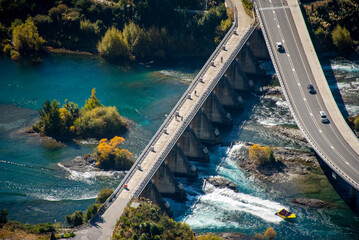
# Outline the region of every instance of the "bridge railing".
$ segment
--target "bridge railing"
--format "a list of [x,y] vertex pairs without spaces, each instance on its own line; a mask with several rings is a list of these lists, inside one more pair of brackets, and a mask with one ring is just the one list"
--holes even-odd
[[359,185],[350,178],[343,172],[333,164],[323,151],[319,148],[309,135],[299,120],[295,111],[292,105],[285,85],[280,72],[269,41],[265,26],[264,25],[260,12],[256,3],[254,1],[254,5],[256,13],[260,23],[265,41],[274,67],[279,81],[286,99],[289,104],[289,106],[291,113],[297,124],[299,128],[304,135],[307,140],[320,157],[340,176],[344,179],[345,179],[353,186],[357,189],[359,190]]

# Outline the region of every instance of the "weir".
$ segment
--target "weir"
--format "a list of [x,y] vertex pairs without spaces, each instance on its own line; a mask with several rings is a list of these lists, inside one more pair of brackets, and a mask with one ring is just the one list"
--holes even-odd
[[186,201],[186,194],[182,185],[176,181],[176,176],[183,177],[197,177],[197,169],[188,161],[199,161],[205,163],[210,161],[208,151],[205,145],[217,144],[221,142],[221,134],[217,127],[224,126],[231,126],[232,122],[231,114],[227,111],[241,109],[244,103],[239,91],[246,91],[254,89],[254,82],[255,76],[263,76],[263,72],[259,67],[256,55],[265,56],[253,51],[246,43],[250,40],[257,44],[261,42],[265,47],[265,43],[261,34],[252,34],[258,30],[256,22],[245,13],[241,1],[235,1],[233,7],[235,16],[233,25],[217,48],[210,57],[179,101],[123,179],[121,183],[90,222],[77,232],[76,239],[107,239],[111,237],[115,224],[126,206],[132,198],[146,197],[160,206],[164,212],[170,214],[169,205],[161,197],[169,197],[179,201]]

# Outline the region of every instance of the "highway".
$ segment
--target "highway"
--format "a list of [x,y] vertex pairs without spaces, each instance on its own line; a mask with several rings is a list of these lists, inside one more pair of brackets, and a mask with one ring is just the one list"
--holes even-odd
[[[255,0],[261,17],[261,25],[264,25],[267,39],[269,43],[277,74],[282,80],[281,84],[287,94],[286,98],[290,103],[292,112],[298,125],[305,134],[307,139],[317,153],[331,168],[336,174],[340,176],[353,187],[359,191],[359,141],[348,128],[335,103],[319,63],[305,26],[299,7],[296,1],[290,0],[286,1],[278,0]],[[330,123],[322,123],[319,114],[322,109],[327,115]],[[312,84],[316,90],[316,94],[310,94],[307,88],[308,84]],[[281,42],[284,47],[284,51],[280,52],[276,50],[276,42]]]

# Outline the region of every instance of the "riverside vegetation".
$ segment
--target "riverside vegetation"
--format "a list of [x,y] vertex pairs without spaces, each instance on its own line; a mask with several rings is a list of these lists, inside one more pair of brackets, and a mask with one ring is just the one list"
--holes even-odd
[[317,48],[323,51],[332,49],[336,49],[343,52],[350,51],[355,46],[359,46],[359,30],[357,22],[359,18],[359,3],[355,0],[324,0],[322,1],[301,1],[304,2],[310,2],[304,5],[308,23],[314,34],[314,42]]
[[96,91],[93,88],[91,96],[86,102],[83,108],[81,110],[76,103],[65,101],[65,104],[59,109],[59,103],[54,99],[51,104],[49,100],[43,104],[43,108],[39,110],[40,121],[33,126],[32,129],[40,134],[52,137],[56,139],[70,139],[78,137],[83,138],[91,138],[113,137],[117,134],[123,133],[127,131],[128,125],[127,120],[120,116],[116,107],[106,107],[101,104],[95,95]]
[[124,58],[129,59],[155,57],[163,58],[169,57],[207,55],[211,52],[230,27],[233,19],[232,13],[228,14],[224,4],[224,0],[213,0],[208,2],[208,11],[199,14],[183,10],[184,9],[201,7],[202,1],[146,0],[127,1],[123,0],[117,1],[107,0],[103,1],[71,0],[48,1],[44,0],[23,0],[19,1],[7,0],[0,0],[0,47],[5,54],[17,59],[20,55],[36,57],[44,44],[56,48],[63,48],[82,51],[99,52],[101,56],[110,59]]

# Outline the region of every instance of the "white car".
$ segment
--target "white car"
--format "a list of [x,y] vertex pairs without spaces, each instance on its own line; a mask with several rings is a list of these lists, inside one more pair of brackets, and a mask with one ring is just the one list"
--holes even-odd
[[320,111],[319,113],[321,120],[322,123],[328,123],[329,121],[324,111]]
[[278,52],[282,52],[284,49],[284,48],[281,42],[276,42],[276,48]]

